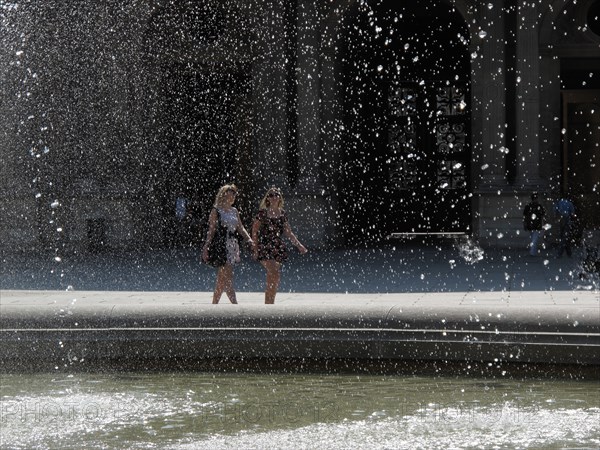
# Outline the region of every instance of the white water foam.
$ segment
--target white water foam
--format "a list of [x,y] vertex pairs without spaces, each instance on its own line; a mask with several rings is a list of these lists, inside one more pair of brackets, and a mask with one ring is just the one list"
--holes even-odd
[[523,409],[507,405],[496,409],[472,410],[466,414],[463,410],[449,408],[424,411],[416,415],[375,420],[348,421],[332,424],[316,424],[297,429],[272,431],[261,433],[243,432],[233,436],[214,436],[175,445],[170,448],[180,450],[209,448],[215,450],[229,448],[262,449],[292,448],[297,449],[322,448],[331,449],[387,449],[428,449],[435,448],[458,449],[559,448],[570,446],[597,448],[600,444],[600,408],[543,410],[535,408]]

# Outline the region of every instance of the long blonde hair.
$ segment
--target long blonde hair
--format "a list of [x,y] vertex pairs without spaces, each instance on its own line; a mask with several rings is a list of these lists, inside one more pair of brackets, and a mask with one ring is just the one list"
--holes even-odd
[[273,186],[267,190],[259,205],[259,210],[263,210],[267,209],[270,205],[270,201],[268,197],[270,193],[277,193],[279,196],[279,208],[283,209],[284,204],[284,200],[283,195],[280,189],[274,186]]
[[215,198],[214,204],[213,206],[217,208],[221,208],[228,205],[225,204],[225,199],[227,192],[231,190],[235,192],[236,194],[238,191],[237,186],[234,184],[227,184],[223,186],[222,186],[218,191]]

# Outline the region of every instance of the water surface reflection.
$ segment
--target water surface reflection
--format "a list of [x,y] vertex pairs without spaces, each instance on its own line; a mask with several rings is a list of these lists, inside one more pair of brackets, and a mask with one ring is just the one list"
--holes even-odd
[[125,374],[4,374],[1,378],[2,397],[1,434],[3,448],[183,448],[398,448],[525,448],[529,447],[562,448],[575,445],[593,447],[600,445],[600,384],[595,381],[541,380],[497,380],[414,376],[245,374],[201,373],[129,373]]

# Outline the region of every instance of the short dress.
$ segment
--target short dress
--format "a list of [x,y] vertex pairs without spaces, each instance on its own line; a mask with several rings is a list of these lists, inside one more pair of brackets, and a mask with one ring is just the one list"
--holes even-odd
[[286,262],[288,256],[286,246],[282,239],[282,235],[285,229],[287,222],[287,217],[284,211],[278,218],[269,218],[266,210],[260,210],[256,216],[256,218],[260,223],[258,239],[258,253],[257,258],[259,261],[266,260],[274,260],[280,263]]
[[240,249],[236,234],[237,228],[239,222],[237,210],[234,207],[229,210],[218,209],[222,226],[227,230],[226,246],[227,256],[227,264],[235,264],[240,262]]

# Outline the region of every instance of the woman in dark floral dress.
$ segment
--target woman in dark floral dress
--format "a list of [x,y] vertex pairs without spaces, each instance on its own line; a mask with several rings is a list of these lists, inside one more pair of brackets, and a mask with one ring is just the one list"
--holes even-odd
[[270,305],[274,303],[280,280],[281,266],[287,259],[287,250],[282,236],[287,237],[298,249],[301,254],[305,254],[307,250],[300,242],[292,231],[283,207],[284,201],[280,189],[273,187],[267,191],[260,204],[259,211],[254,220],[252,228],[252,239],[255,243],[254,252],[254,257],[262,264],[266,271],[265,303]]

